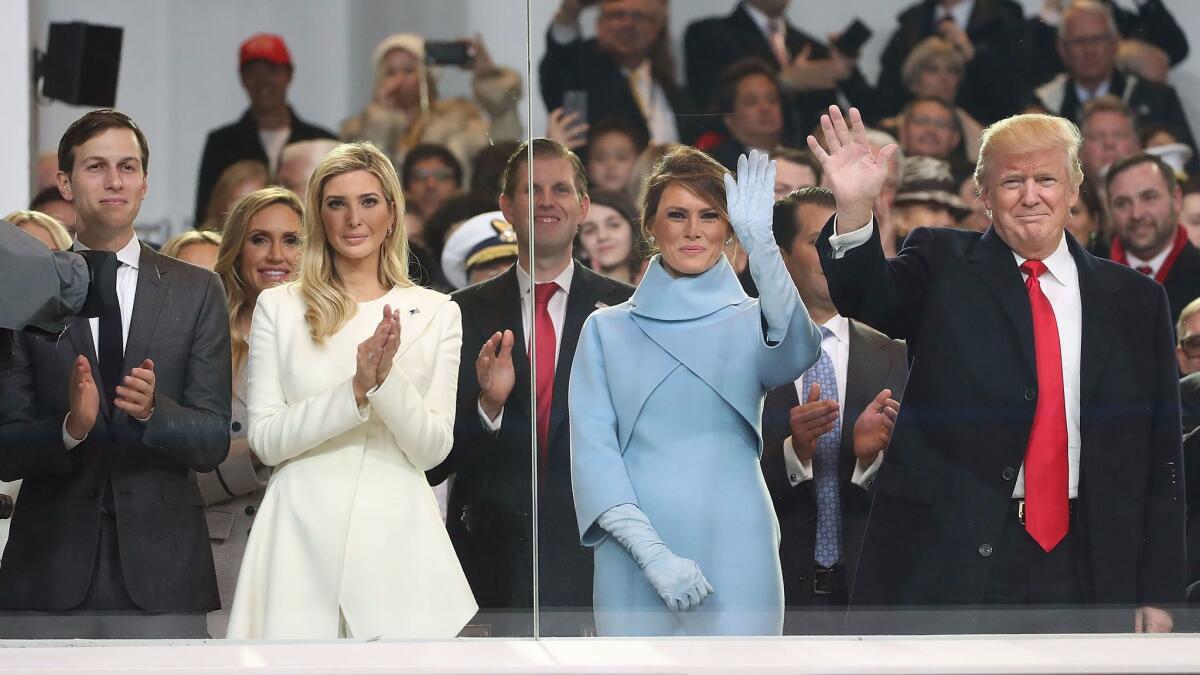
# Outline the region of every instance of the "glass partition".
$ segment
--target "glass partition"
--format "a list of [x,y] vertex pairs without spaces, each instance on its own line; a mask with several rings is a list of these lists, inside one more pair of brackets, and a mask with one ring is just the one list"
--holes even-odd
[[[1192,631],[1185,605],[1185,463],[1176,413],[1185,352],[1172,359],[1173,323],[1200,290],[1171,267],[1144,266],[1168,293],[1097,258],[1141,265],[1122,246],[1165,257],[1188,248],[1178,209],[1162,209],[1158,239],[1135,244],[1128,198],[1142,187],[1167,195],[1189,161],[1147,144],[1152,156],[1133,159],[1132,124],[1177,126],[1173,139],[1191,145],[1187,120],[1110,88],[1145,69],[1115,54],[1141,50],[1164,59],[1158,80],[1184,89],[1189,67],[1165,68],[1190,9],[1172,3],[1162,14],[1092,6],[1062,10],[1058,3],[848,2],[827,6],[785,1],[532,0],[531,64],[537,72],[530,133],[553,138],[532,162],[545,176],[534,215],[543,282],[568,278],[566,317],[554,376],[569,368],[570,485],[541,486],[540,556],[590,562],[539,570],[543,605],[578,603],[571,624],[604,636]],[[1092,115],[1110,116],[1131,144],[1107,154]],[[1043,151],[1050,168],[1017,169],[1014,157]],[[582,192],[562,147],[571,148],[586,172],[588,196]],[[1115,294],[1144,288],[1147,300],[1130,303],[1107,294],[1110,273]],[[557,384],[548,405],[554,420],[563,401]],[[1014,198],[1023,176],[1042,187]],[[561,449],[551,436],[549,464]],[[574,231],[573,262],[564,247]]]
[[[0,447],[14,504],[0,576],[3,638],[85,638],[390,639],[533,636],[533,387],[524,336],[531,331],[515,268],[520,240],[499,201],[506,165],[529,133],[525,2],[229,2],[110,3],[103,8],[53,1],[33,4],[31,34],[46,57],[46,95],[36,102],[34,207],[57,218],[77,240],[66,245],[116,251],[116,292],[93,319],[74,318],[57,341],[21,335],[1,386]],[[105,105],[102,81],[116,77],[115,112],[90,112]],[[72,383],[92,397],[69,398]],[[55,429],[32,442],[33,428]]]

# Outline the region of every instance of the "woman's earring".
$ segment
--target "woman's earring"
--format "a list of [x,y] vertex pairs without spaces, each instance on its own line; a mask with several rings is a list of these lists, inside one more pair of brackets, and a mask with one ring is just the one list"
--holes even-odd
[[733,244],[734,240],[734,238],[731,234],[725,241],[725,245],[729,245]]
[[656,243],[656,239],[654,235],[649,235],[647,239],[648,243],[652,244],[652,245]]
[[393,231],[393,227],[389,227],[387,231],[386,235],[389,236],[391,235]]

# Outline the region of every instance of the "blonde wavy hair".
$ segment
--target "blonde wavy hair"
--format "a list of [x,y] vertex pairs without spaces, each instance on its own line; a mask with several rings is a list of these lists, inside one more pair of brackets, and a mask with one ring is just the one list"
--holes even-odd
[[205,230],[189,230],[172,237],[166,241],[161,248],[160,253],[166,256],[178,259],[182,251],[189,246],[199,244],[205,244],[220,247],[222,239],[220,232]]
[[334,266],[335,251],[326,238],[321,209],[326,184],[333,177],[355,171],[368,171],[380,182],[384,197],[392,211],[389,231],[383,241],[377,274],[380,284],[385,288],[414,286],[408,274],[409,249],[404,224],[405,203],[397,174],[390,160],[370,142],[344,143],[328,153],[317,166],[309,180],[302,223],[303,245],[299,284],[312,339],[318,344],[323,344],[325,338],[338,332],[355,313],[356,303]]
[[247,159],[233,163],[222,171],[215,184],[205,211],[203,222],[196,225],[196,229],[221,232],[225,228],[224,220],[232,210],[229,203],[234,194],[235,189],[244,183],[254,181],[266,187],[271,181],[268,166],[259,160]]
[[276,204],[284,204],[303,219],[303,206],[299,198],[290,190],[280,187],[268,187],[249,193],[238,201],[227,217],[214,271],[219,276],[228,300],[229,323],[231,336],[233,372],[235,379],[246,362],[248,354],[248,337],[242,329],[239,319],[253,312],[254,304],[247,296],[246,281],[242,276],[240,261],[250,223],[254,216],[265,209]]
[[69,250],[72,245],[72,237],[63,225],[54,217],[39,211],[29,210],[19,210],[9,214],[3,218],[13,225],[19,227],[28,223],[39,226],[48,232],[57,250]]

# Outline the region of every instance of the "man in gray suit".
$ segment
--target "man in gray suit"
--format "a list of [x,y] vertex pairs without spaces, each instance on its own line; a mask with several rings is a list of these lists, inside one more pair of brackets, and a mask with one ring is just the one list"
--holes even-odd
[[887,445],[907,375],[905,343],[889,339],[866,325],[840,316],[831,301],[815,245],[822,227],[837,209],[834,197],[828,189],[807,186],[776,202],[773,228],[786,265],[808,311],[823,333],[821,360],[800,380],[769,392],[764,406],[762,468],[782,530],[780,550],[786,605],[784,634],[825,634],[841,632],[849,589],[870,504],[869,486]]
[[212,470],[225,457],[229,443],[231,368],[226,302],[216,275],[160,255],[139,242],[132,227],[147,189],[148,147],[143,133],[130,118],[111,109],[89,112],[70,126],[59,143],[59,189],[74,202],[78,218],[77,248],[113,251],[120,263],[114,280],[119,307],[92,319],[73,318],[63,340],[49,341],[22,334],[15,339],[12,369],[0,379],[0,480],[24,479],[0,571],[0,637],[205,637],[205,612],[219,605],[202,503],[191,472]]

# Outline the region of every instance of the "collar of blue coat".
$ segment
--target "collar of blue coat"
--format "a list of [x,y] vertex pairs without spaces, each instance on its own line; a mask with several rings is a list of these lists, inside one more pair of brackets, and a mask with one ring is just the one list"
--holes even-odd
[[655,255],[651,260],[647,270],[630,300],[631,312],[637,316],[666,321],[682,321],[704,317],[729,306],[734,306],[745,302],[748,298],[726,257],[722,254],[712,267],[699,275],[674,277],[663,266],[660,255]]

